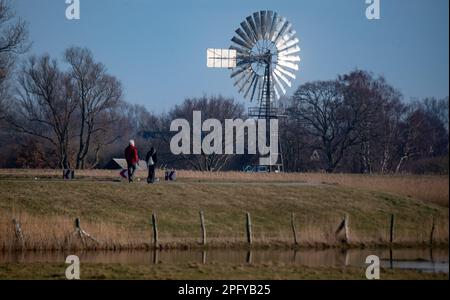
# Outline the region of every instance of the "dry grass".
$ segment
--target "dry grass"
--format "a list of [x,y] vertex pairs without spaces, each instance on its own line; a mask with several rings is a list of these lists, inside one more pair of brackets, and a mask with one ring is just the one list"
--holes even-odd
[[[337,185],[366,190],[384,192],[406,197],[418,199],[424,201],[434,203],[445,207],[449,207],[449,176],[415,175],[371,175],[349,174],[304,173],[256,174],[252,173],[234,172],[203,172],[180,170],[176,172],[178,179],[182,181],[198,181],[257,182],[263,183],[270,182],[302,182],[312,184],[324,184]],[[17,169],[0,169],[0,178],[61,178],[61,170],[39,170]],[[120,172],[116,170],[80,170],[75,173],[80,179],[115,180],[119,180],[118,173]],[[143,180],[146,176],[145,172],[141,171],[137,175]],[[159,170],[158,177],[163,178],[163,172]]]
[[348,187],[376,191],[385,192],[432,202],[449,208],[449,176],[441,176],[395,175],[372,175],[350,174],[303,173],[259,174],[236,172],[220,172],[216,173],[187,171],[179,171],[179,178],[203,180],[247,181],[266,182],[303,182],[313,184],[324,184],[340,185]]
[[[7,251],[26,249],[38,251],[41,250],[77,250],[85,248],[94,249],[116,250],[125,249],[146,249],[148,246],[145,239],[145,232],[140,232],[132,230],[113,224],[109,224],[101,222],[84,222],[81,227],[99,242],[92,241],[87,238],[84,245],[78,234],[74,234],[74,220],[66,216],[37,216],[22,212],[16,213],[0,213],[0,249]],[[12,223],[13,218],[19,221],[24,235],[24,245],[16,237]]]

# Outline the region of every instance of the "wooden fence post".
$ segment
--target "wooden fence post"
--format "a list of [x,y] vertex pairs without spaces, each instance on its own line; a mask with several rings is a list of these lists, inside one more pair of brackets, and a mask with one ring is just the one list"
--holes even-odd
[[297,235],[295,223],[295,213],[291,213],[291,225],[293,233],[294,241],[294,245],[298,245]]
[[159,262],[159,250],[155,249],[154,248],[153,257],[153,264],[158,264]]
[[71,235],[78,235],[80,238],[84,247],[87,245],[86,242],[86,237],[91,240],[98,244],[99,244],[99,241],[92,236],[84,230],[81,227],[80,223],[80,219],[79,217],[75,219],[75,223],[74,224],[75,230],[73,234]]
[[389,249],[389,257],[390,265],[390,269],[393,269],[393,251],[391,246]]
[[81,219],[77,218],[75,220],[75,230],[74,234],[78,234],[82,242],[84,248],[86,245],[86,241],[83,235],[82,230],[80,224],[80,220]]
[[13,221],[14,229],[16,238],[19,242],[22,248],[25,246],[25,240],[21,226],[19,222],[15,219],[11,220]]
[[435,227],[435,217],[433,216],[432,220],[432,224],[430,236],[430,245],[432,248],[433,244],[434,237]]
[[152,215],[152,220],[153,234],[153,238],[154,248],[157,248],[158,246],[158,236],[157,221],[157,217],[155,212],[153,212]]
[[74,225],[76,230],[81,230],[80,223],[80,219],[78,218],[75,219],[75,224]]
[[345,216],[345,228],[344,226],[345,232],[345,239],[348,244],[350,241],[349,219],[349,215],[347,213]]
[[202,251],[202,264],[206,264],[207,258],[207,253],[204,249],[204,251]]
[[247,253],[246,259],[246,263],[248,264],[252,264],[253,260],[253,257],[252,252],[250,249]]
[[336,237],[337,237],[339,233],[343,230],[344,230],[344,242],[349,243],[350,239],[349,220],[349,216],[350,215],[346,214],[343,219],[335,233]]
[[204,217],[204,212],[202,211],[199,212],[200,218],[201,227],[202,235],[202,245],[205,246],[206,244],[206,231]]
[[252,243],[252,228],[250,212],[249,214],[247,211],[246,216],[246,221],[247,237],[247,241],[250,246]]
[[395,223],[395,215],[393,214],[391,215],[390,226],[390,243],[392,244],[394,240]]

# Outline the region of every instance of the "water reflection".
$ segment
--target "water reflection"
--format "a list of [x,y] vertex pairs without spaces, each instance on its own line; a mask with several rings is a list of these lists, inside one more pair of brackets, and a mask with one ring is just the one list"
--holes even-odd
[[0,252],[0,264],[9,262],[18,263],[46,262],[61,263],[65,261],[65,257],[70,254],[75,254],[79,256],[81,262],[94,263],[115,263],[141,265],[158,264],[162,262],[168,264],[199,263],[203,264],[216,263],[239,264],[272,264],[281,263],[287,265],[292,265],[314,267],[329,267],[342,268],[348,266],[365,267],[365,258],[369,255],[377,255],[380,259],[382,268],[401,269],[417,269],[429,272],[449,272],[449,264],[448,249],[333,249],[319,250],[311,249],[289,250],[223,250],[213,249],[215,250],[196,250],[184,251],[180,250],[166,251],[95,251],[80,252],[74,251],[74,253],[45,251],[39,252]]
[[159,262],[159,252],[161,251],[155,250],[153,252],[153,264],[158,264]]
[[206,264],[207,251],[205,250],[203,251],[202,252],[202,264]]

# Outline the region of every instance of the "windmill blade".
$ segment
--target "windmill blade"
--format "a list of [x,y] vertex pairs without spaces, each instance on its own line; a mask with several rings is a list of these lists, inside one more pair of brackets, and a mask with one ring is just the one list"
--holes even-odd
[[253,74],[252,79],[249,86],[248,87],[244,94],[244,98],[247,98],[248,95],[253,85],[253,84],[258,76],[255,74]]
[[278,34],[283,27],[286,22],[287,22],[286,18],[278,16],[277,17],[276,21],[275,19],[275,24],[273,28],[273,30],[270,41],[274,42],[276,37],[278,36]]
[[296,31],[292,29],[291,28],[288,32],[283,34],[278,40],[276,44],[278,46],[280,46],[286,43],[294,37],[296,33]]
[[256,41],[257,41],[249,26],[249,24],[245,21],[244,21],[240,23],[241,27],[245,30],[244,31],[249,38],[252,42],[253,45]]
[[275,12],[274,11],[271,23],[271,27],[269,33],[269,40],[272,40],[274,34],[279,23],[279,18],[277,13]]
[[277,63],[276,69],[279,71],[292,79],[296,79],[296,78],[295,74],[284,69],[279,65]]
[[245,87],[249,80],[252,76],[253,72],[251,70],[247,70],[234,84],[235,88],[237,86],[239,94],[240,94]]
[[257,89],[260,77],[258,76],[256,76],[256,81],[255,81],[251,97],[250,96],[250,101],[254,101],[253,100],[255,93],[256,89]]
[[267,20],[266,16],[267,12],[265,11],[260,11],[261,28],[262,39],[265,39],[267,27]]
[[237,46],[232,45],[232,46],[229,47],[230,49],[235,50],[237,51],[238,55],[245,56],[249,56],[250,54],[251,53],[247,50],[241,48]]
[[291,87],[291,81],[284,76],[281,72],[275,69],[273,72],[289,87]]
[[280,56],[279,55],[278,60],[289,62],[298,62],[300,61],[300,57],[297,55],[292,55],[286,56],[282,55],[284,56]]
[[248,69],[244,69],[243,72],[242,71],[238,77],[236,77],[234,84],[235,88],[239,83],[246,75],[249,72]]
[[257,31],[255,23],[252,17],[253,16],[248,16],[246,19],[247,23],[249,24],[252,31],[253,37],[256,39],[254,40],[258,40],[257,33]]
[[243,41],[236,37],[234,37],[233,36],[232,41],[235,43],[249,50],[253,49],[252,48],[252,47],[253,46],[249,45]]
[[289,48],[298,44],[299,43],[299,39],[297,38],[293,38],[295,39],[292,39],[283,44],[278,44],[277,46],[278,52],[281,52],[288,49]]
[[256,35],[258,39],[260,39],[262,38],[261,31],[261,23],[260,16],[259,12],[255,12],[253,15],[254,21],[255,21],[256,29]]
[[236,58],[237,62],[236,64],[237,66],[241,66],[245,64],[248,64],[249,63],[248,60],[251,56],[247,55],[243,55],[237,54]]
[[258,90],[258,98],[257,98],[258,100],[262,98],[263,94],[264,86],[263,87],[264,83],[264,77],[266,76],[263,76],[263,80],[261,80],[259,81]]
[[266,33],[264,37],[264,39],[268,40],[269,39],[272,28],[273,15],[273,11],[267,11],[266,16]]
[[240,67],[240,68],[236,70],[231,73],[230,77],[233,78],[238,75],[250,68],[250,66],[246,66],[244,67]]
[[287,21],[283,26],[279,32],[278,33],[278,34],[273,41],[276,45],[281,37],[282,38],[285,33],[289,31],[292,25],[291,23]]
[[237,34],[238,34],[241,39],[246,42],[249,46],[253,47],[254,42],[239,28],[235,31],[236,33]]
[[280,81],[280,80],[275,73],[274,75],[273,73],[273,78],[274,78],[276,83],[281,90],[284,96],[285,93],[286,95],[286,90],[283,85]]
[[275,42],[278,37],[284,30],[289,23],[286,19],[287,18],[282,17],[277,25],[275,29],[274,35],[273,35],[271,40],[275,43]]
[[280,99],[280,93],[277,88],[275,84],[274,83],[273,87],[275,94],[275,96],[277,100]]
[[278,50],[283,49],[283,47],[288,47],[292,45],[300,42],[300,40],[294,35],[292,36],[290,36],[290,38],[286,40],[283,40],[283,41],[276,44]]
[[291,47],[286,50],[279,52],[278,53],[279,56],[290,56],[288,55],[296,53],[300,52],[300,47],[299,49],[298,45],[294,45],[296,46]]
[[250,71],[249,73],[248,71],[245,77],[242,81],[242,83],[239,87],[239,88],[238,92],[241,93],[250,82],[252,77],[253,77],[254,73]]
[[236,67],[243,67],[248,68],[249,66],[249,62],[244,58],[240,60],[236,63]]
[[290,31],[282,36],[276,44],[277,48],[278,49],[282,48],[284,44],[285,44],[292,40],[296,33],[296,31],[291,29]]
[[288,25],[281,31],[280,32],[278,39],[275,40],[276,45],[280,40],[282,41],[286,41],[290,39],[296,32],[292,27],[293,26],[292,23],[288,22]]
[[298,71],[298,65],[294,63],[283,61],[278,61],[278,64],[285,67],[293,70]]

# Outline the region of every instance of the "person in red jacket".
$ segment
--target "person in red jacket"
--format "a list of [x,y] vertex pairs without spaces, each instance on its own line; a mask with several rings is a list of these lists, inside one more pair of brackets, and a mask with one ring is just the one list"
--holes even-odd
[[139,161],[138,153],[134,140],[130,140],[129,142],[129,146],[125,148],[125,156],[127,163],[128,175],[128,179],[130,183],[133,182],[133,177],[135,172],[137,168],[137,165]]

